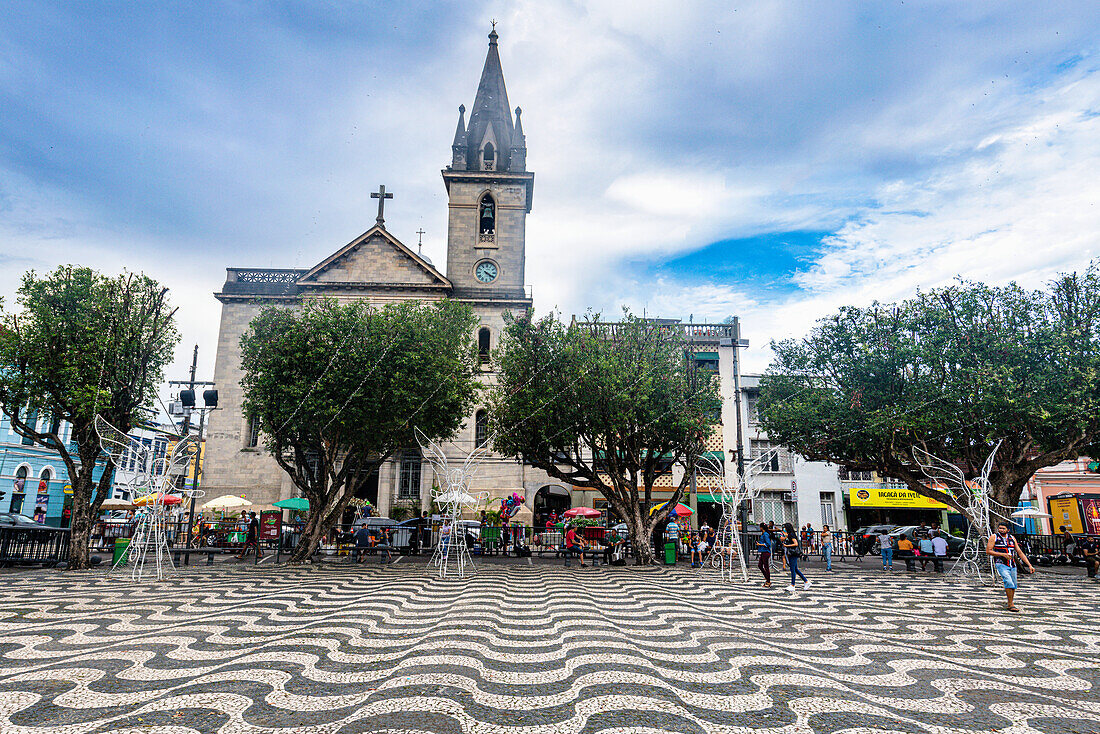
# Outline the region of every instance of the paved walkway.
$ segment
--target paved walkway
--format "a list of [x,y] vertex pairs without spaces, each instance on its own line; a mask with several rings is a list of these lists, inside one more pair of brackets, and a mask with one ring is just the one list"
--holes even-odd
[[1100,634],[1097,630],[1100,584],[1046,574],[1024,579],[1019,615],[1000,610],[1001,593],[948,578],[851,570],[818,579],[809,593],[719,583],[713,574],[678,567],[584,569],[486,563],[467,581],[435,580],[415,558],[393,565],[330,565],[301,569],[226,565],[192,568],[161,584],[131,585],[125,577],[40,571],[4,575],[0,596],[0,732],[199,731],[300,734],[327,732],[446,732],[548,734],[559,732],[935,732],[950,733],[1100,732]]

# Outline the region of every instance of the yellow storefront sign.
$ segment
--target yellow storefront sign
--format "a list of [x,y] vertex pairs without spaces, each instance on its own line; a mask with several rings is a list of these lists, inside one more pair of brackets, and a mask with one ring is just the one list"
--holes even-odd
[[951,509],[943,503],[904,488],[853,488],[850,492],[850,503],[852,507],[885,508],[929,509]]

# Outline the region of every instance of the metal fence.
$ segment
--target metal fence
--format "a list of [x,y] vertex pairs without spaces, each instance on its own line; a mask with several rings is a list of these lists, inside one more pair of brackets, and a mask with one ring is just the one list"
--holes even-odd
[[[558,527],[509,526],[481,526],[475,521],[462,521],[457,530],[466,533],[468,545],[474,555],[560,555],[564,552],[565,530]],[[68,530],[44,528],[0,528],[0,563],[55,563],[68,559]],[[167,534],[171,548],[179,553],[243,553],[247,531],[234,521],[204,521],[193,527],[191,546],[187,546],[188,529],[185,521],[168,523]],[[1067,552],[1065,538],[1055,535],[1017,535],[1025,552],[1042,565],[1084,564],[1083,547],[1079,542]],[[431,552],[440,535],[440,523],[430,523],[419,531],[415,525],[388,526],[387,552],[399,554]],[[358,547],[355,535],[361,524],[337,525],[326,534],[316,552],[323,556],[345,556],[357,552],[371,554],[381,551],[375,538]],[[867,555],[879,556],[878,537],[836,530],[832,542],[833,560],[860,559]],[[300,540],[304,525],[292,522],[281,524],[277,538],[260,539],[258,546],[263,554],[272,553],[278,561],[295,550]],[[95,524],[92,534],[92,551],[110,551],[116,538],[131,538],[134,526],[133,521],[107,520]],[[799,530],[803,555],[809,559],[824,558],[820,533],[804,534]],[[606,547],[604,540],[608,529],[602,526],[590,526],[578,530],[587,545],[594,548]],[[756,558],[759,532],[741,534],[747,557]],[[677,545],[677,557],[686,558],[691,549],[692,533],[680,536]],[[663,551],[664,537],[660,534],[650,540],[659,554]],[[958,555],[959,539],[953,539],[949,557]],[[633,552],[627,537],[625,551],[629,555]],[[369,526],[379,530],[384,526]]]
[[49,527],[5,526],[0,528],[0,565],[39,564],[53,565],[69,561],[69,530]]

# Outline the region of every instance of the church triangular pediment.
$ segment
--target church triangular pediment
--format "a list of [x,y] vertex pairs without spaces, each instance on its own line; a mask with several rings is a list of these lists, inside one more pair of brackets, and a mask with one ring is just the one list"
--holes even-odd
[[451,286],[450,282],[427,260],[407,247],[384,228],[376,225],[315,266],[298,280],[298,285],[348,283],[423,286]]

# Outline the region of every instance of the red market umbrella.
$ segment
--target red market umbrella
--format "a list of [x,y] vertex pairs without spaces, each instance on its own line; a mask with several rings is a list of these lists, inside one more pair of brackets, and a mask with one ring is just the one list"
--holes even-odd
[[602,516],[601,512],[592,508],[584,507],[578,507],[565,511],[562,517],[569,518],[581,517],[588,518],[597,518]]

